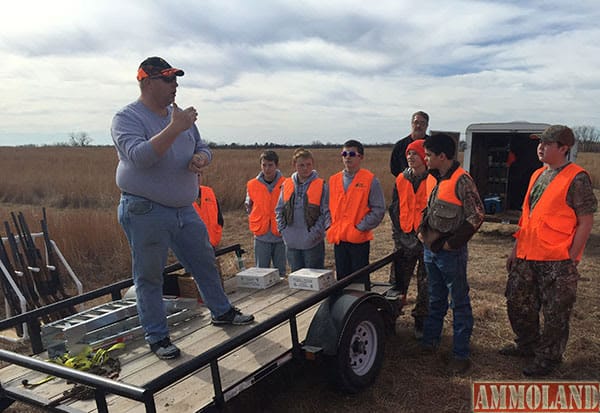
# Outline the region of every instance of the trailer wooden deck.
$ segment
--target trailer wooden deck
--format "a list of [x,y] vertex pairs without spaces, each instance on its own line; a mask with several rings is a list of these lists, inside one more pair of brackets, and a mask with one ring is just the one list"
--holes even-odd
[[[140,387],[176,367],[184,364],[202,353],[251,328],[253,325],[216,327],[211,324],[209,310],[203,307],[197,316],[171,327],[171,339],[181,350],[181,357],[175,360],[161,360],[151,353],[143,339],[126,342],[126,348],[117,355],[122,367],[117,381]],[[223,390],[237,384],[264,366],[290,352],[292,348],[292,342],[289,323],[284,322],[219,359],[219,371]],[[317,292],[290,289],[285,279],[270,288],[263,290],[237,288],[234,279],[226,280],[225,288],[233,304],[244,312],[254,314],[257,322],[261,322],[311,296]],[[185,412],[199,410],[212,402],[214,394],[210,365],[161,391],[155,395],[156,409],[162,412]],[[37,382],[47,375],[14,365],[0,370],[3,389],[18,388],[23,391],[22,381],[26,379],[31,383]],[[63,379],[56,378],[29,391],[32,397],[53,400],[60,398],[64,391],[74,387]],[[114,395],[107,395],[108,410],[121,413],[145,411],[144,405],[134,400]],[[304,338],[318,304],[295,316],[300,342]],[[69,400],[62,406],[85,412],[96,412],[96,402],[92,400]],[[48,355],[43,353],[35,357],[42,359]]]

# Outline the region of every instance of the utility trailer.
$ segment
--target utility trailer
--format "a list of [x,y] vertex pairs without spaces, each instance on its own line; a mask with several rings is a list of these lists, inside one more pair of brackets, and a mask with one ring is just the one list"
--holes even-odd
[[[538,141],[530,139],[530,135],[540,133],[550,125],[545,123],[533,123],[521,121],[498,123],[475,123],[468,126],[466,130],[466,145],[464,156],[463,166],[473,178],[486,208],[486,220],[491,221],[510,223],[517,223],[530,178],[533,172],[542,165],[537,156],[537,147]],[[570,160],[574,161],[577,153],[577,145],[570,150]]]
[[[292,360],[310,360],[321,357],[333,371],[340,389],[353,394],[372,384],[382,366],[386,335],[394,332],[395,321],[401,310],[401,301],[387,299],[384,294],[391,286],[386,283],[357,283],[393,261],[395,251],[321,291],[291,289],[284,279],[268,289],[250,289],[236,287],[234,279],[226,280],[224,285],[232,303],[243,311],[255,314],[256,322],[252,325],[219,327],[211,325],[209,309],[202,307],[196,315],[171,326],[171,339],[182,351],[181,357],[174,360],[160,360],[151,352],[142,338],[127,342],[125,351],[118,356],[121,366],[118,381],[44,361],[48,356],[39,338],[39,328],[31,330],[33,356],[26,356],[0,349],[0,359],[11,364],[0,371],[0,412],[16,401],[59,412],[155,412],[210,411],[219,410],[233,397]],[[79,296],[2,321],[0,329],[27,322],[31,327],[44,311],[56,311],[56,307],[80,304],[110,293],[114,302],[121,300],[121,290],[132,286],[130,279]],[[73,382],[93,388],[93,400],[76,400],[63,397],[63,393],[73,387]],[[23,387],[23,379],[33,383],[50,374],[58,378],[31,389]],[[233,250],[240,252],[238,244]]]

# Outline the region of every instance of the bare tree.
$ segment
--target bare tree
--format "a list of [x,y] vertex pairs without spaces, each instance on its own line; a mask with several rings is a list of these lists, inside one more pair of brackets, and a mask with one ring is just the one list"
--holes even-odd
[[578,151],[583,152],[596,152],[600,150],[600,131],[596,127],[587,125],[573,127],[573,131],[578,141]]
[[89,146],[93,139],[91,138],[87,132],[73,132],[68,136],[70,137],[69,141],[69,145],[72,146],[81,146],[79,147]]

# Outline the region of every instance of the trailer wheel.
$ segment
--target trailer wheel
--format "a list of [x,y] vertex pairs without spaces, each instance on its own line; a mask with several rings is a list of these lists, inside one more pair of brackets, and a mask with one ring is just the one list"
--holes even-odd
[[359,306],[354,313],[343,331],[335,360],[334,372],[336,381],[341,390],[351,393],[356,393],[372,384],[376,378],[382,366],[385,343],[383,319],[377,310],[373,305],[366,303]]

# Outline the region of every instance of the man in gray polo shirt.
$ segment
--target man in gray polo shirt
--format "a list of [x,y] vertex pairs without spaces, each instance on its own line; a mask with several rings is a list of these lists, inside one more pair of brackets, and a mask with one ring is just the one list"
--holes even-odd
[[149,57],[140,64],[137,75],[141,93],[139,99],[120,110],[113,118],[111,133],[119,158],[116,174],[116,182],[122,193],[117,215],[131,247],[134,283],[136,288],[138,313],[149,347],[160,359],[171,359],[180,356],[180,350],[171,343],[162,299],[163,271],[170,247],[188,272],[192,273],[204,300],[211,312],[213,324],[249,324],[255,319],[252,315],[245,315],[232,306],[223,289],[206,228],[192,206],[197,196],[197,174],[210,163],[212,156],[207,144],[202,141],[196,125],[197,112],[193,106],[181,110],[176,104],[177,77],[185,75],[181,69],[174,68],[160,57]]

